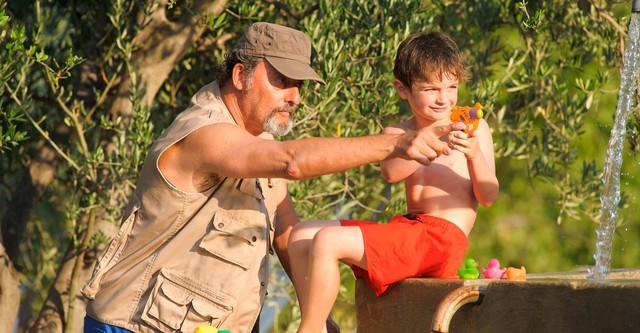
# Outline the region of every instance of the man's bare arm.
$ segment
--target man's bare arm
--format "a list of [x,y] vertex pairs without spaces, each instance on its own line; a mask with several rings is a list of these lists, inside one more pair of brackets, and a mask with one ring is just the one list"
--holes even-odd
[[352,138],[310,138],[298,140],[282,141],[267,140],[254,137],[236,126],[229,124],[217,124],[205,127],[191,134],[180,143],[180,161],[188,162],[197,172],[208,172],[225,175],[236,178],[249,178],[266,177],[292,179],[307,179],[321,175],[339,172],[362,165],[376,162],[389,158],[399,158],[415,160],[420,163],[429,165],[438,155],[450,153],[449,146],[438,138],[450,132],[457,124],[401,134],[384,134]]
[[274,248],[282,266],[289,277],[291,277],[291,273],[289,261],[289,255],[287,249],[289,236],[293,225],[301,222],[295,210],[289,194],[286,194],[286,196],[278,206],[276,211],[275,226],[275,234],[273,244]]

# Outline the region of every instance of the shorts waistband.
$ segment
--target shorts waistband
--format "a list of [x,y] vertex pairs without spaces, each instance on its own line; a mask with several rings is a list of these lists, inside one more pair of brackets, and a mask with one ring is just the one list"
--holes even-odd
[[408,213],[408,214],[401,215],[406,219],[417,221],[423,223],[427,222],[444,223],[449,223],[453,224],[451,221],[435,216],[427,214],[420,214]]
[[446,230],[455,230],[459,232],[466,238],[466,234],[454,223],[446,219],[427,214],[417,214],[410,213],[400,216],[408,220],[416,221],[425,224],[435,226],[442,228]]

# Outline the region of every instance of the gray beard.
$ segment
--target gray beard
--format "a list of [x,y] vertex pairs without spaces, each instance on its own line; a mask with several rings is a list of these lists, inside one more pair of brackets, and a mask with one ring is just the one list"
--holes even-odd
[[[263,130],[266,132],[271,134],[275,136],[283,136],[289,133],[293,126],[293,122],[291,118],[294,113],[292,112],[290,113],[290,117],[288,121],[284,124],[280,125],[276,123],[275,116],[278,111],[282,110],[282,108],[272,110],[272,113],[265,120],[263,124]],[[294,109],[290,111],[295,110],[295,107],[291,107]]]
[[[294,125],[292,120],[296,107],[289,105],[273,109],[272,112],[263,123],[262,127],[263,131],[276,136],[283,136],[289,133]],[[283,125],[278,125],[275,120],[275,116],[277,112],[283,110],[290,111],[290,116],[288,121]],[[245,94],[251,93],[253,88],[252,83],[252,74],[245,82],[247,88],[242,92]]]

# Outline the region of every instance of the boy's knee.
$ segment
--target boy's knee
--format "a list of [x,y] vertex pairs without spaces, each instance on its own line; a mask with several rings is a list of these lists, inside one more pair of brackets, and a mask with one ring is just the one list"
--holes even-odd
[[330,254],[335,247],[334,238],[332,235],[335,229],[331,227],[327,227],[319,230],[313,238],[311,247],[316,253],[321,252],[319,253]]
[[302,224],[304,223],[299,223],[294,225],[289,236],[288,243],[288,252],[304,252],[308,251],[311,240],[313,238],[313,234]]
[[289,240],[288,242],[290,246],[293,242],[306,238],[305,237],[305,229],[304,222],[303,222],[293,225],[289,236]]

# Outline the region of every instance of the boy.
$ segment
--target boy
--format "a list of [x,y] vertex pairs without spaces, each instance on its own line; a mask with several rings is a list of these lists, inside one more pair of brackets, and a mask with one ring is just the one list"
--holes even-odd
[[[411,161],[395,158],[381,162],[382,174],[388,182],[405,181],[408,214],[394,217],[388,224],[352,220],[304,222],[294,226],[289,241],[292,277],[301,308],[302,319],[298,332],[321,332],[337,295],[340,281],[338,261],[350,265],[357,277],[363,277],[378,296],[391,284],[405,278],[422,276],[439,277],[454,277],[468,247],[467,238],[475,221],[478,203],[486,207],[492,205],[498,196],[499,185],[495,173],[493,145],[490,130],[486,122],[481,118],[479,128],[471,135],[461,131],[452,132],[447,139],[452,152],[438,157],[428,166]],[[450,37],[442,33],[415,33],[400,44],[395,61],[393,84],[400,97],[408,102],[413,114],[412,118],[384,129],[384,133],[395,134],[418,129],[450,124],[451,109],[456,105],[459,81],[467,77],[464,62],[457,46]]]

